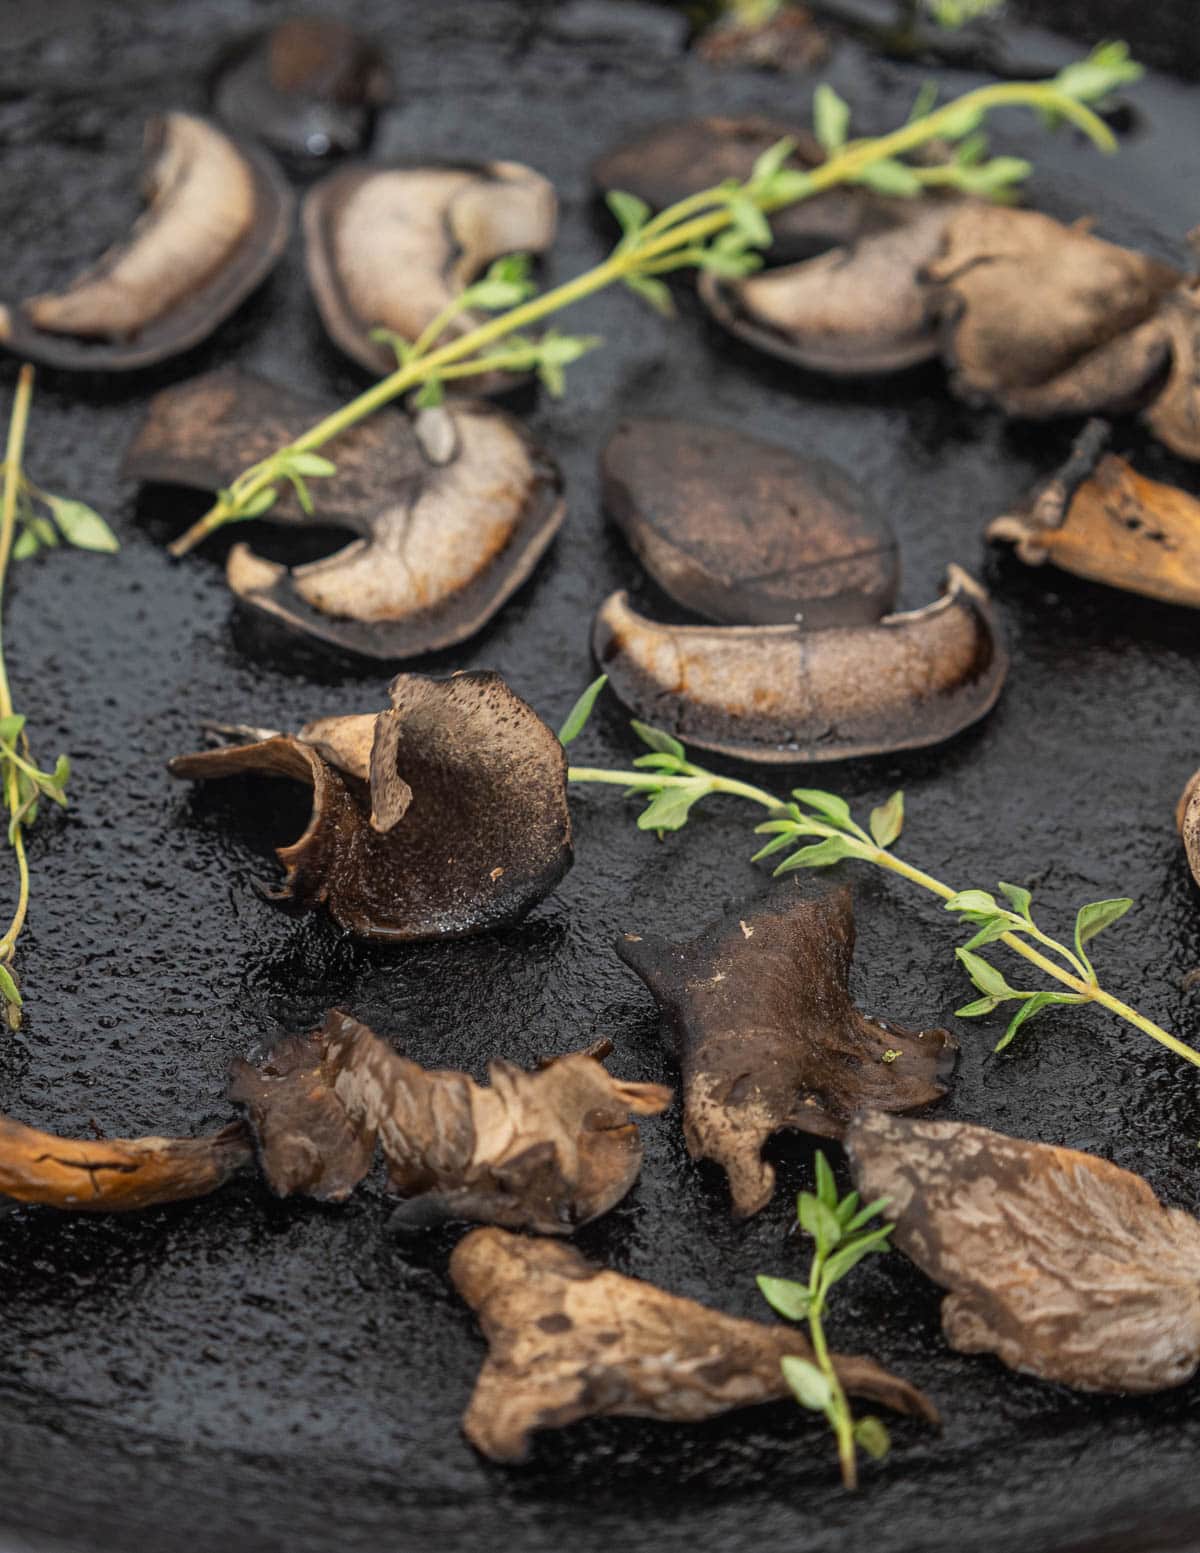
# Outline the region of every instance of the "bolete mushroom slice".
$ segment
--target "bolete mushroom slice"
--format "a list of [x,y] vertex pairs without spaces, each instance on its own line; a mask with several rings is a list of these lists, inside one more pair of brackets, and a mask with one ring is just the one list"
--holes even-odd
[[888,616],[874,625],[807,630],[800,626],[686,627],[655,623],[635,611],[622,591],[603,602],[594,625],[593,650],[616,695],[640,718],[669,731],[688,744],[760,763],[788,764],[839,759],[927,746],[951,738],[992,710],[1009,666],[984,590],[957,566],[950,566],[942,598],[918,611]]
[[942,1307],[943,1329],[951,1347],[963,1352],[992,1352],[1013,1369],[1086,1391],[1151,1392],[1183,1384],[1200,1364],[1200,1222],[1183,1211],[1163,1207],[1145,1180],[1098,1157],[1061,1147],[1029,1142],[963,1123],[903,1119],[873,1114],[855,1119],[845,1141],[856,1185],[864,1199],[890,1198],[883,1215],[896,1224],[893,1241],[933,1280],[950,1291]]
[[888,524],[871,511],[864,495],[837,467],[819,458],[808,458],[726,428],[665,419],[623,420],[603,451],[600,464],[604,504],[653,578],[675,601],[713,620],[746,624],[803,623],[810,628],[875,621],[894,603],[899,571],[897,544]]
[[323,904],[338,924],[361,937],[385,940],[424,940],[480,933],[518,920],[554,889],[573,861],[564,749],[548,726],[494,672],[468,671],[443,680],[402,673],[389,686],[392,707],[380,713],[320,719],[293,735],[278,735],[232,747],[177,757],[168,764],[172,775],[193,781],[245,774],[289,779],[312,787],[312,816],[301,838],[277,851],[286,879],[269,897],[311,908]]
[[267,275],[281,255],[289,234],[294,202],[282,175],[265,152],[233,141],[211,123],[186,113],[172,112],[149,121],[146,134],[148,207],[127,238],[113,247],[63,291],[0,306],[0,345],[28,359],[71,370],[119,371],[143,367],[177,354],[208,336]]
[[616,954],[642,978],[659,1004],[672,1038],[683,1081],[685,1139],[691,1157],[716,1160],[728,1177],[736,1217],[759,1212],[772,1197],[776,1173],[761,1157],[766,1142],[780,1129],[795,1129],[823,1137],[841,1138],[849,1119],[860,1109],[908,1111],[941,1100],[956,1057],[955,1039],[944,1029],[915,1031],[860,1013],[848,993],[856,929],[850,891],[844,888],[807,901],[790,885],[763,906],[742,909],[708,926],[692,941],[677,945],[655,935],[629,933],[615,941]]
[[[396,369],[395,351],[370,337],[373,329],[386,329],[410,343],[496,259],[513,253],[540,255],[553,244],[557,222],[557,201],[552,185],[534,170],[515,162],[501,161],[480,164],[462,163],[348,168],[319,181],[305,198],[302,211],[309,278],[325,328],[340,347],[369,370],[383,374]],[[469,380],[473,392],[500,391],[520,380],[508,373],[492,373]],[[443,342],[469,331],[481,318],[469,310],[459,314],[445,327]]]
[[628,1193],[640,1170],[643,1148],[630,1114],[656,1115],[670,1103],[671,1091],[659,1085],[616,1080],[594,1056],[580,1052],[553,1059],[532,1074],[499,1059],[489,1064],[489,1086],[478,1086],[465,1072],[428,1070],[401,1056],[364,1025],[335,1009],[320,1030],[282,1042],[261,1064],[235,1063],[230,1097],[246,1106],[268,1180],[279,1195],[302,1193],[335,1201],[346,1197],[369,1170],[377,1142],[383,1146],[390,1190],[406,1200],[398,1216],[422,1226],[452,1217],[564,1235],[608,1211]]
[[[463,1420],[464,1434],[478,1451],[497,1462],[520,1462],[527,1457],[534,1431],[561,1427],[592,1416],[646,1417],[687,1424],[790,1394],[779,1361],[788,1355],[812,1360],[812,1350],[801,1328],[735,1318],[642,1281],[594,1267],[571,1246],[488,1228],[473,1230],[458,1243],[449,1262],[455,1289],[475,1312],[490,1349]],[[925,1394],[866,1358],[833,1355],[840,1382],[852,1394],[936,1424],[938,1412]]]
[[[258,555],[244,542],[233,547],[227,563],[228,584],[242,603],[316,639],[368,656],[395,661],[454,645],[476,633],[530,575],[562,523],[565,512],[560,471],[514,419],[482,402],[457,399],[412,417],[386,410],[340,435],[324,450],[337,465],[338,475],[312,484],[315,513],[305,515],[289,491],[265,515],[268,522],[345,528],[358,536],[334,554],[292,569]],[[166,390],[153,398],[147,418],[125,457],[124,472],[130,478],[217,490],[243,469],[293,439],[334,407],[227,368]]]
[[1177,804],[1176,818],[1192,875],[1196,883],[1200,885],[1200,769],[1189,780]]

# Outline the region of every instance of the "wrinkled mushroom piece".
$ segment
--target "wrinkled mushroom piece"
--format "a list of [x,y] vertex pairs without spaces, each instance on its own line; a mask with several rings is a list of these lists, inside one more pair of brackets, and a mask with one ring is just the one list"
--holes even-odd
[[[789,1355],[812,1360],[812,1350],[801,1329],[734,1318],[636,1279],[593,1267],[570,1246],[487,1228],[472,1231],[457,1244],[450,1261],[450,1275],[460,1295],[475,1312],[490,1347],[462,1425],[474,1448],[495,1461],[518,1462],[527,1458],[534,1431],[562,1427],[591,1416],[645,1417],[689,1423],[790,1395],[779,1361]],[[834,1354],[832,1360],[847,1392],[936,1424],[938,1413],[924,1393],[865,1358]]]
[[1191,279],[1172,293],[1161,309],[1160,322],[1170,345],[1170,364],[1166,381],[1143,416],[1157,438],[1179,456],[1200,461],[1200,279]]
[[260,1065],[236,1062],[230,1097],[247,1107],[268,1181],[281,1196],[299,1192],[334,1201],[348,1196],[370,1167],[378,1141],[386,1155],[390,1191],[407,1200],[400,1216],[421,1225],[452,1217],[564,1235],[608,1211],[628,1193],[639,1172],[643,1150],[630,1114],[656,1115],[670,1103],[671,1091],[660,1085],[618,1081],[591,1054],[575,1053],[553,1059],[532,1074],[500,1060],[489,1064],[489,1087],[479,1086],[464,1072],[427,1070],[405,1058],[350,1015],[333,1010],[321,1030],[282,1042]]
[[1189,779],[1177,805],[1176,818],[1191,873],[1197,884],[1200,884],[1200,770]]
[[391,708],[380,713],[321,719],[294,735],[275,735],[237,746],[177,757],[168,764],[172,775],[191,781],[245,774],[289,779],[312,787],[312,815],[302,837],[277,851],[286,879],[269,897],[311,909],[323,904],[338,924],[361,937],[385,940],[424,940],[480,933],[518,920],[553,890],[573,862],[564,750],[555,735],[496,673],[471,670],[443,680],[402,673],[390,684]]
[[1088,1391],[1150,1392],[1182,1384],[1195,1373],[1200,1357],[1200,1222],[1180,1210],[1163,1208],[1144,1179],[1087,1153],[1019,1140],[972,1125],[868,1115],[854,1121],[845,1141],[856,1185],[864,1198],[890,1197],[883,1214],[896,1224],[893,1242],[949,1293],[942,1307],[943,1330],[952,1347],[963,1352],[992,1352],[1013,1369]]
[[908,1111],[942,1099],[958,1047],[945,1029],[916,1031],[863,1015],[851,1000],[848,984],[856,934],[851,894],[846,887],[808,901],[788,887],[763,906],[734,913],[708,926],[692,941],[678,945],[655,935],[628,933],[614,943],[618,956],[643,979],[659,1004],[672,1037],[683,1080],[685,1138],[691,1157],[715,1160],[728,1175],[735,1216],[753,1215],[770,1202],[776,1173],[761,1157],[766,1142],[780,1129],[796,1129],[821,1137],[841,1138],[849,1119],[860,1109]]
[[65,369],[115,371],[144,367],[181,352],[209,335],[270,272],[285,247],[293,213],[293,198],[278,169],[264,152],[236,143],[206,120],[174,111],[149,121],[146,133],[148,207],[130,232],[64,290],[0,306],[0,344],[23,357]]
[[792,73],[807,73],[825,62],[830,52],[829,40],[805,6],[789,3],[764,20],[757,18],[746,24],[733,13],[720,17],[705,30],[696,46],[696,52],[709,64],[738,66]]
[[[243,542],[232,547],[227,564],[228,585],[244,604],[310,636],[368,656],[395,661],[454,645],[477,632],[529,576],[563,521],[562,479],[556,466],[514,419],[480,401],[456,400],[412,417],[386,410],[337,437],[326,450],[337,465],[337,476],[314,484],[315,513],[305,515],[289,490],[266,514],[267,522],[347,528],[358,536],[336,553],[293,569],[262,557]],[[215,490],[304,431],[334,407],[227,368],[158,393],[124,461],[126,477]]]
[[600,607],[593,631],[593,651],[618,698],[640,718],[668,730],[686,743],[755,762],[783,764],[839,759],[937,744],[962,731],[992,710],[1009,666],[984,590],[957,566],[950,566],[942,598],[920,610],[888,616],[874,625],[808,630],[798,626],[688,627],[660,624],[635,612],[623,591],[612,595]]
[[604,504],[653,578],[677,602],[713,620],[757,625],[802,622],[810,628],[875,621],[894,603],[899,571],[898,548],[890,526],[871,511],[864,495],[836,466],[747,436],[732,429],[666,419],[623,420],[602,453],[600,465]]

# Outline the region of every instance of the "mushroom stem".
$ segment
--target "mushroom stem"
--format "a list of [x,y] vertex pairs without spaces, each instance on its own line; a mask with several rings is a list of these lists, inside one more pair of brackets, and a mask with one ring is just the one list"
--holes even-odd
[[[3,650],[3,595],[14,539],[18,492],[21,484],[21,468],[34,380],[34,366],[24,363],[19,373],[5,452],[3,498],[0,508],[0,717],[12,717],[14,709]],[[0,965],[11,960],[15,942],[23,926],[28,907],[30,882],[22,826],[16,823],[12,830],[12,843],[18,866],[19,880],[18,901],[12,920],[0,943]],[[4,799],[10,814],[16,815],[20,806],[17,765],[12,760],[5,762]]]

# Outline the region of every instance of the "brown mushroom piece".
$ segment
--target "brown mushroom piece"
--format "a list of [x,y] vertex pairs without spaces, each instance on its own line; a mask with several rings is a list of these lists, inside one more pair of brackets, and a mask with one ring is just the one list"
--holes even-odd
[[[518,162],[492,162],[347,168],[319,181],[304,199],[302,214],[309,279],[325,327],[338,346],[367,369],[382,374],[396,369],[395,351],[371,338],[371,331],[384,328],[410,344],[496,259],[512,254],[543,255],[554,241],[558,206],[553,186],[541,175]],[[472,392],[491,392],[513,387],[520,379],[508,373],[495,372],[470,378]],[[466,333],[482,320],[468,309],[451,319],[442,334],[444,342]]]
[[709,64],[746,67],[790,73],[809,73],[826,61],[830,52],[829,38],[818,25],[809,9],[802,5],[787,3],[765,18],[757,17],[747,23],[734,11],[719,17],[705,29],[696,46],[697,54]]
[[864,494],[838,467],[820,458],[806,457],[728,428],[667,419],[623,420],[600,456],[603,503],[652,577],[675,601],[715,621],[758,625],[802,622],[810,628],[876,621],[894,602],[899,576],[898,547],[889,525],[871,510]]
[[[458,1243],[450,1259],[450,1274],[457,1291],[476,1313],[489,1349],[462,1424],[467,1438],[483,1455],[500,1462],[518,1462],[527,1458],[534,1431],[562,1427],[593,1416],[643,1417],[690,1423],[790,1395],[779,1361],[788,1355],[812,1360],[812,1349],[800,1328],[735,1318],[637,1279],[594,1267],[570,1246],[489,1228],[473,1230]],[[832,1361],[847,1392],[936,1425],[939,1416],[929,1397],[868,1359],[835,1354]]]
[[276,850],[286,877],[267,897],[312,909],[322,904],[339,925],[360,937],[384,940],[425,940],[481,933],[517,921],[553,890],[572,864],[573,853],[566,790],[566,754],[554,733],[495,673],[471,670],[443,679],[401,673],[389,686],[390,710],[320,719],[293,735],[264,735],[248,743],[177,757],[168,764],[172,775],[191,781],[246,775],[288,779],[312,787],[312,815],[300,839]]
[[[631,1189],[640,1171],[643,1146],[630,1114],[657,1115],[670,1103],[671,1091],[661,1085],[621,1081],[610,1076],[596,1056],[583,1051],[554,1058],[532,1073],[498,1059],[488,1065],[489,1086],[479,1086],[465,1072],[428,1070],[405,1058],[353,1017],[335,1009],[311,1035],[286,1039],[260,1064],[235,1063],[230,1097],[246,1107],[266,1177],[279,1196],[301,1193],[328,1200],[343,1200],[367,1173],[379,1142],[387,1162],[389,1190],[405,1200],[397,1218],[418,1226],[459,1218],[562,1236],[612,1209]],[[605,1042],[595,1050],[603,1057],[612,1048]]]
[[1086,1391],[1151,1392],[1185,1383],[1200,1364],[1200,1222],[1183,1211],[1163,1207],[1145,1179],[1094,1156],[1061,1147],[1016,1139],[972,1125],[865,1115],[854,1121],[845,1140],[856,1185],[864,1198],[890,1197],[883,1214],[896,1225],[893,1242],[936,1282],[950,1291],[942,1307],[942,1327],[951,1346],[963,1353],[994,1352],[1010,1368]]
[[1102,452],[1109,433],[1105,422],[1093,421],[1078,438],[1066,463],[1014,512],[994,519],[986,532],[990,540],[1014,543],[1017,556],[1029,566],[1049,562],[1075,575],[1169,603],[1200,607],[1200,502],[1178,488],[1139,475],[1126,460]]
[[1166,381],[1144,413],[1144,418],[1157,439],[1181,457],[1200,461],[1200,279],[1192,278],[1179,286],[1163,304],[1159,318],[1170,345],[1170,362]]
[[1200,769],[1189,780],[1180,798],[1176,811],[1176,819],[1193,879],[1200,885]]
[[63,291],[0,306],[0,346],[31,360],[70,370],[120,371],[143,367],[176,355],[208,336],[268,274],[284,250],[295,204],[282,175],[266,153],[234,141],[205,119],[173,111],[149,121],[146,133],[148,207],[126,239],[116,244]]
[[[387,409],[341,434],[325,450],[337,465],[337,476],[313,485],[315,513],[305,515],[289,490],[265,515],[268,522],[346,528],[358,536],[336,553],[294,568],[261,557],[243,542],[232,547],[227,564],[228,585],[244,604],[312,637],[364,655],[394,661],[454,645],[476,633],[528,578],[561,525],[565,512],[560,471],[515,419],[482,402],[458,399],[411,417]],[[307,429],[334,407],[228,368],[170,388],[156,395],[122,466],[128,478],[215,490]]]
[[950,566],[942,598],[920,610],[888,616],[873,625],[808,630],[798,626],[673,626],[652,621],[633,610],[624,592],[613,594],[600,607],[593,631],[593,652],[619,699],[639,717],[669,731],[687,744],[759,763],[789,764],[840,759],[928,746],[949,739],[986,715],[996,703],[1009,666],[984,590],[958,567]]
[[736,912],[708,926],[692,941],[677,945],[655,935],[628,933],[615,942],[616,954],[642,978],[659,1004],[672,1037],[683,1080],[685,1140],[691,1157],[714,1159],[728,1175],[735,1216],[758,1213],[772,1197],[776,1172],[761,1158],[764,1145],[777,1130],[795,1129],[822,1137],[841,1138],[850,1118],[861,1109],[908,1111],[942,1099],[958,1047],[946,1029],[915,1031],[861,1013],[849,997],[849,978],[856,937],[852,899],[847,887],[808,901],[788,885],[764,905]]

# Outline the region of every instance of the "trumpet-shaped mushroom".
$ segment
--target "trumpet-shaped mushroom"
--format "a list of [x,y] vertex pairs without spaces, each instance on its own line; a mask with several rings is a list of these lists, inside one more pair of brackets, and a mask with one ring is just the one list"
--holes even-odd
[[799,626],[685,627],[657,623],[635,612],[623,591],[611,595],[598,610],[592,648],[615,693],[638,717],[670,731],[688,744],[765,764],[828,760],[927,746],[948,739],[984,716],[995,704],[1007,672],[1007,660],[984,590],[957,566],[950,566],[942,598],[918,611],[888,616],[873,625],[807,630]]
[[1176,812],[1176,818],[1183,842],[1187,859],[1193,877],[1200,885],[1200,770],[1192,776],[1181,795]]
[[[450,1261],[450,1275],[461,1297],[474,1309],[490,1349],[462,1424],[467,1438],[485,1456],[504,1463],[525,1460],[534,1431],[562,1427],[594,1415],[644,1417],[689,1423],[790,1395],[779,1361],[788,1355],[812,1360],[812,1348],[799,1328],[734,1318],[636,1279],[593,1267],[571,1247],[488,1228],[473,1230],[457,1244]],[[937,1423],[937,1410],[923,1393],[865,1357],[832,1356],[844,1389],[901,1413]]]
[[861,491],[835,466],[723,428],[665,419],[624,420],[601,454],[604,505],[652,576],[674,600],[714,620],[747,624],[803,623],[809,628],[876,621],[894,602],[899,570],[897,544],[889,526],[870,510]]
[[[331,556],[291,569],[257,555],[245,542],[232,547],[227,564],[228,585],[244,604],[308,635],[365,655],[394,661],[453,645],[477,632],[528,577],[556,533],[565,515],[560,472],[513,418],[481,402],[457,400],[409,417],[387,410],[342,433],[328,448],[339,472],[315,488],[316,512],[305,514],[289,491],[273,504],[266,521],[344,527],[358,536]],[[216,490],[242,469],[290,441],[332,407],[227,368],[157,394],[125,460],[124,473],[131,478]]]
[[480,933],[518,920],[554,889],[572,863],[571,827],[566,798],[566,755],[554,733],[495,673],[471,670],[443,680],[402,673],[389,686],[392,707],[382,712],[320,719],[293,735],[263,735],[252,742],[175,758],[168,766],[173,775],[193,781],[246,774],[289,779],[312,787],[312,815],[302,837],[276,852],[286,871],[283,885],[268,896],[310,908],[323,904],[337,923],[359,936],[387,940],[420,940]]
[[363,1024],[334,1010],[320,1030],[282,1042],[260,1065],[236,1062],[230,1097],[246,1106],[268,1180],[280,1195],[300,1193],[339,1201],[368,1173],[378,1141],[387,1161],[390,1190],[407,1200],[401,1217],[422,1225],[446,1218],[468,1219],[564,1235],[606,1212],[627,1194],[640,1170],[643,1149],[630,1115],[656,1115],[670,1103],[671,1091],[659,1085],[619,1081],[608,1074],[595,1055],[579,1052],[552,1059],[532,1074],[500,1060],[489,1064],[490,1087],[479,1086],[464,1072],[427,1070],[400,1055]]
[[758,1213],[772,1197],[776,1175],[761,1153],[772,1134],[787,1127],[838,1139],[858,1109],[910,1110],[942,1099],[957,1050],[952,1035],[941,1029],[914,1031],[863,1015],[850,999],[849,978],[855,938],[852,899],[847,888],[807,901],[788,889],[769,904],[714,922],[687,944],[675,944],[654,935],[627,934],[616,941],[616,954],[642,978],[659,1004],[672,1035],[683,1081],[685,1139],[691,1157],[715,1159],[728,1176],[736,1216]]
[[285,247],[293,213],[293,197],[267,154],[236,142],[203,119],[174,111],[150,121],[146,131],[148,207],[127,238],[114,246],[64,290],[0,307],[0,345],[30,359],[66,369],[116,371],[142,367],[179,353],[209,335],[270,272]]
[[884,1215],[896,1224],[893,1242],[949,1293],[942,1307],[943,1329],[952,1347],[964,1352],[993,1352],[1011,1368],[1083,1390],[1147,1392],[1183,1384],[1200,1364],[1200,1222],[1180,1210],[1163,1208],[1144,1179],[1090,1154],[1016,1139],[975,1126],[865,1114],[854,1121],[845,1139],[855,1181],[864,1198],[888,1197]]

